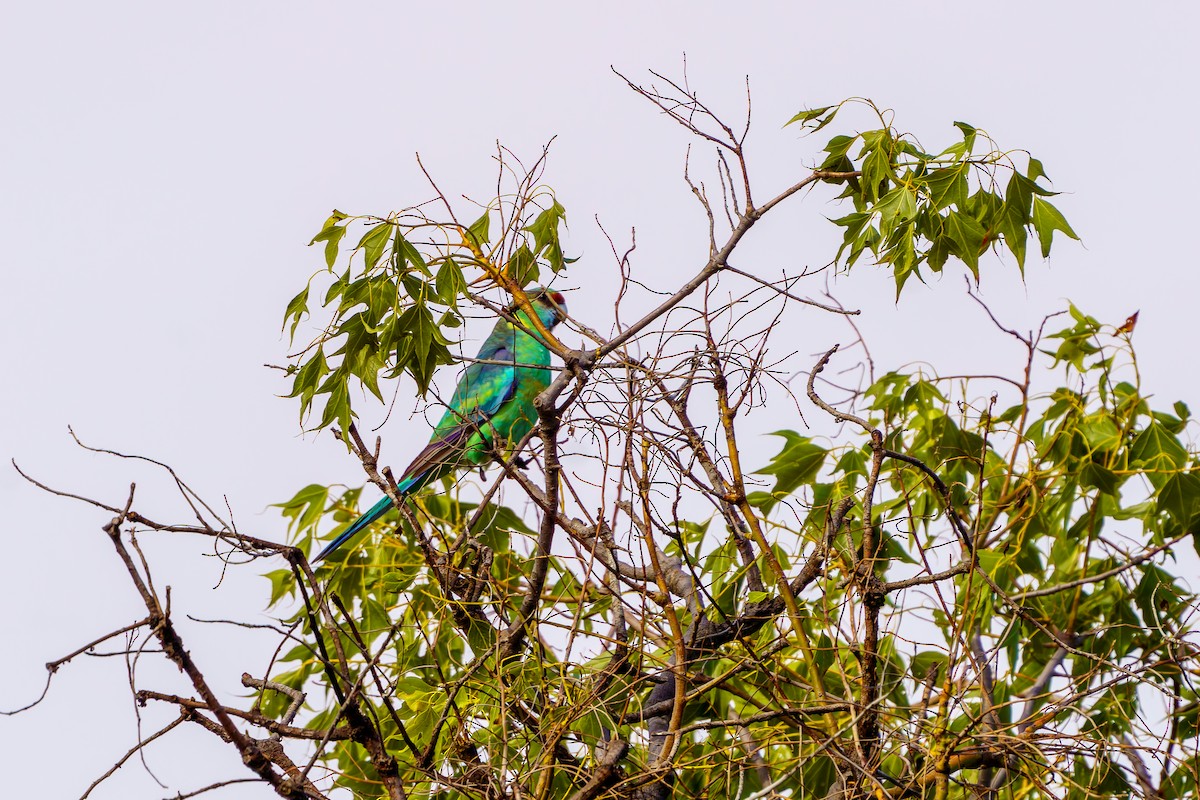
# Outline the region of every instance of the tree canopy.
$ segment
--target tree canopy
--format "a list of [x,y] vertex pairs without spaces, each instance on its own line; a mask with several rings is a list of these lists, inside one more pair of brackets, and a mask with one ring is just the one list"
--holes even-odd
[[[931,147],[897,128],[891,112],[859,99],[798,112],[787,125],[828,140],[808,172],[760,182],[747,165],[748,124],[733,125],[684,86],[659,76],[631,89],[695,137],[684,176],[708,227],[707,257],[674,286],[637,262],[634,243],[613,240],[609,279],[621,287],[611,318],[579,291],[563,205],[546,183],[548,149],[529,165],[501,148],[494,197],[458,200],[430,178],[434,199],[388,213],[332,213],[312,239],[324,262],[286,306],[283,325],[299,348],[285,368],[302,427],[339,437],[370,483],[398,505],[363,538],[314,569],[307,557],[357,518],[366,486],[307,485],[279,505],[290,541],[238,529],[185,488],[199,521],[159,522],[139,514],[135,500],[89,501],[116,516],[105,527],[148,613],[131,631],[185,671],[195,693],[174,695],[133,680],[138,703],[179,708],[178,720],[202,726],[237,749],[246,766],[281,797],[532,798],[1192,797],[1197,792],[1195,599],[1175,559],[1196,540],[1200,495],[1188,405],[1160,403],[1141,382],[1133,342],[1137,318],[1105,324],[1071,305],[1029,330],[1017,330],[972,287],[961,297],[978,307],[978,329],[953,334],[1014,343],[1023,359],[1012,374],[939,374],[934,366],[888,365],[879,376],[862,337],[837,345],[859,313],[820,293],[826,276],[877,265],[903,308],[906,287],[963,264],[974,286],[985,268],[1025,269],[1030,250],[1044,258],[1073,230],[1059,209],[1043,163],[1025,151],[1003,148],[978,127],[955,121],[951,141]],[[402,499],[386,460],[413,454],[362,435],[356,420],[388,412],[398,393],[412,391],[435,411],[472,319],[527,309],[532,285],[548,285],[568,295],[568,321],[544,337],[557,359],[553,383],[538,399],[537,429],[484,475],[462,474]],[[186,648],[130,529],[212,539],[232,568],[268,570],[275,656],[244,668],[252,700],[217,696],[202,673],[203,653]],[[759,220],[803,213],[809,193],[837,203],[843,243],[824,268],[780,276],[739,249]],[[758,414],[776,423],[777,454],[764,464],[746,460],[746,419]],[[785,321],[804,313],[825,333],[802,345],[781,337]]]

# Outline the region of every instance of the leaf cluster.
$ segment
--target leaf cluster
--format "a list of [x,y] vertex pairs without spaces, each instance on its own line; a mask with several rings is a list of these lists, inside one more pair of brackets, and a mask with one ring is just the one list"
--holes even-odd
[[[571,532],[575,556],[536,554],[539,523],[492,499],[476,505],[465,483],[447,481],[375,524],[369,537],[331,558],[326,587],[346,617],[338,632],[310,630],[324,645],[294,648],[279,659],[287,685],[320,685],[325,664],[314,653],[344,650],[348,672],[376,675],[369,706],[408,786],[428,786],[436,764],[440,796],[469,796],[519,786],[543,798],[572,796],[613,737],[630,743],[623,774],[650,774],[661,754],[639,730],[657,716],[676,664],[686,664],[687,701],[669,724],[686,733],[674,751],[676,791],[685,796],[748,797],[771,791],[821,798],[848,780],[881,795],[969,796],[956,773],[1030,797],[1119,795],[1136,784],[1127,750],[1179,745],[1184,723],[1159,724],[1166,705],[1200,703],[1184,676],[1194,595],[1168,568],[1174,546],[1200,527],[1200,486],[1185,404],[1155,410],[1141,390],[1128,329],[1106,326],[1071,306],[1068,328],[1022,339],[1030,357],[1022,378],[941,378],[924,372],[891,371],[850,398],[864,432],[830,439],[784,429],[779,453],[751,475],[740,474],[734,420],[764,372],[730,328],[721,340],[712,331],[722,313],[708,308],[693,330],[663,330],[662,341],[699,336],[709,350],[637,360],[640,379],[625,371],[580,397],[566,421],[578,434],[626,452],[618,481],[633,500]],[[977,128],[957,122],[960,140],[932,155],[870,105],[883,127],[830,139],[816,175],[844,185],[840,196],[854,211],[833,222],[846,231],[837,259],[850,268],[867,252],[895,277],[896,287],[957,257],[978,277],[980,256],[1001,243],[1022,269],[1030,234],[1048,255],[1055,231],[1077,237],[1053,205],[1041,162],[1028,156],[1021,170]],[[359,245],[365,270],[345,273],[327,295],[338,335],[347,335],[346,310],[373,279],[386,299],[370,330],[430,303],[440,304],[440,327],[459,324],[467,264],[496,286],[524,285],[562,267],[562,207],[554,201],[506,228],[501,247],[491,245],[491,213],[467,227],[440,225],[442,250],[407,246],[429,220],[374,219]],[[299,547],[337,536],[359,513],[360,492],[312,485],[281,506]],[[338,770],[337,783],[365,796],[379,777],[358,742],[341,741],[323,754]],[[346,373],[375,386],[346,363],[379,366],[391,351],[442,360],[448,340],[430,335],[428,349],[373,345],[358,362],[339,349]],[[726,433],[713,444],[693,426],[696,382],[709,383],[717,398],[708,424]],[[532,606],[540,633],[523,656],[504,650],[508,627]],[[1161,782],[1180,797],[1195,786],[1195,772],[1180,755]],[[296,574],[285,570],[271,574],[273,604],[297,601]],[[348,218],[339,217],[319,233],[332,269]],[[791,121],[817,131],[832,122],[841,106],[802,112]],[[708,516],[681,515],[688,492],[698,490],[719,508]],[[326,704],[309,723],[316,729],[335,724],[337,707]],[[550,577],[530,606],[528,593],[543,562]],[[1033,376],[1068,370],[1058,385],[1039,389]],[[396,356],[388,376],[425,374]],[[625,543],[601,554],[623,519]],[[849,775],[865,761],[876,783]]]
[[[321,332],[295,356],[286,371],[293,377],[289,397],[298,399],[302,424],[308,419],[315,403],[320,401],[320,418],[312,428],[348,429],[355,416],[353,386],[362,386],[379,401],[383,401],[381,382],[405,376],[413,380],[418,397],[429,393],[436,368],[454,363],[455,331],[461,328],[476,299],[471,286],[519,289],[563,269],[570,260],[564,257],[560,238],[565,225],[565,208],[546,191],[522,186],[527,195],[499,199],[469,225],[435,222],[419,207],[382,217],[349,215],[335,210],[309,244],[323,244],[325,265],[287,305],[283,322],[293,343],[302,320],[310,313],[314,283],[323,287],[319,305],[329,316]],[[351,229],[362,231],[355,246],[342,259],[342,244]],[[493,243],[493,217],[501,220],[497,237]]]
[[[855,210],[832,221],[845,230],[836,260],[849,269],[868,251],[876,263],[887,265],[895,280],[898,297],[909,277],[921,277],[922,269],[938,274],[951,256],[966,264],[978,282],[981,256],[1002,244],[1023,270],[1030,233],[1037,237],[1043,259],[1048,257],[1055,231],[1079,239],[1060,211],[1047,199],[1056,194],[1040,182],[1048,180],[1042,162],[1030,155],[1000,151],[986,133],[965,122],[955,122],[960,138],[937,153],[926,152],[916,138],[889,125],[887,115],[868,101],[861,101],[882,127],[851,134],[836,135],[827,142],[819,169],[833,173],[857,173],[855,177],[829,179],[846,184],[840,198],[850,200]],[[802,111],[789,120],[813,134],[831,123],[847,103]],[[1024,155],[1025,167],[1019,168],[1013,157]]]

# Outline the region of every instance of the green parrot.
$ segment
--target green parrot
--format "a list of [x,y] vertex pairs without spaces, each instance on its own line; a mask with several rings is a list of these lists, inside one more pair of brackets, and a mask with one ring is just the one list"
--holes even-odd
[[[498,442],[515,445],[531,430],[537,418],[533,400],[550,384],[550,351],[536,335],[536,328],[524,311],[514,307],[512,311],[520,326],[501,318],[483,344],[475,361],[466,369],[455,390],[447,410],[435,429],[428,444],[413,460],[396,484],[402,496],[406,496],[460,468],[482,465],[490,459]],[[561,293],[535,287],[527,292],[531,304],[543,326],[549,331],[564,318],[566,311],[565,297]],[[321,551],[313,561],[320,562],[392,508],[392,500],[385,496]]]

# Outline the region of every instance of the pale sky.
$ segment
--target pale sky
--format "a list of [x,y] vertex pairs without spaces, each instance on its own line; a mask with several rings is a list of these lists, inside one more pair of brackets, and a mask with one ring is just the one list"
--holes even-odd
[[[644,79],[648,68],[678,77],[686,51],[690,84],[714,107],[740,119],[746,74],[753,92],[752,166],[764,194],[802,178],[820,144],[781,126],[796,111],[858,94],[896,111],[896,124],[939,150],[955,138],[954,119],[987,129],[1004,147],[1029,149],[1044,162],[1083,246],[1061,239],[1049,264],[1031,254],[1023,287],[1010,263],[986,263],[982,291],[1005,321],[1024,328],[1070,300],[1107,323],[1141,309],[1136,337],[1145,384],[1166,405],[1178,397],[1200,409],[1200,381],[1189,358],[1199,277],[1187,239],[1200,167],[1191,150],[1200,123],[1194,94],[1200,67],[1194,36],[1200,16],[1191,4],[1071,3],[724,3],[484,4],[316,3],[98,3],[11,3],[0,27],[0,217],[10,232],[1,250],[0,335],[7,346],[2,453],[45,482],[118,505],[135,479],[145,514],[183,521],[186,509],[152,470],[79,451],[66,432],[70,424],[85,442],[168,461],[208,500],[229,504],[242,531],[282,540],[284,521],[269,506],[308,483],[361,482],[361,470],[332,438],[300,435],[294,402],[277,398],[287,387],[264,363],[282,363],[288,345],[278,332],[284,306],[323,261],[307,243],[331,210],[382,214],[430,196],[413,156],[417,151],[446,192],[487,198],[496,140],[529,159],[556,135],[546,179],[569,211],[569,253],[580,257],[560,285],[599,300],[572,313],[606,330],[615,270],[594,218],[620,238],[639,230],[634,270],[660,288],[696,271],[706,246],[697,207],[681,180],[686,137],[609,70]],[[25,705],[42,690],[45,663],[145,614],[102,529],[105,513],[38,492],[6,467],[0,473],[11,565],[1,586],[0,710]],[[78,659],[60,671],[43,705],[16,718],[0,717],[0,761],[8,797],[76,797],[137,740],[122,659]],[[960,265],[893,305],[891,279],[865,264],[832,287],[848,306],[865,308],[862,323],[881,371],[922,359],[949,373],[986,364],[1015,370],[1021,353],[987,330],[963,294]],[[269,596],[251,568],[228,573],[195,541],[145,536],[157,580],[172,584],[176,613],[255,619]],[[164,798],[226,778],[249,777],[230,748],[196,727],[147,750],[147,761],[168,788],[160,788],[135,759],[93,794],[99,798]],[[756,230],[739,266],[772,275],[829,261],[839,234],[823,218],[843,214],[821,189]],[[228,628],[180,623],[210,681],[230,692],[263,659],[246,657],[249,638]],[[383,428],[387,448],[399,462],[428,438],[424,419],[408,419],[411,401]],[[797,327],[802,352],[820,353],[847,333],[817,316]],[[146,667],[142,679],[168,690],[186,689],[173,670]],[[147,711],[147,734],[175,715],[160,707]],[[224,789],[222,797],[266,797],[268,788]]]

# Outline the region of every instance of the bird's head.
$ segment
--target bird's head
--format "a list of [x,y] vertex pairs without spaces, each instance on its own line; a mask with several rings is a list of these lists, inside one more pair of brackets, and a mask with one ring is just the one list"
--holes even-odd
[[528,290],[527,294],[542,323],[548,328],[552,328],[566,317],[567,305],[564,295],[560,292],[540,287],[535,287]]

